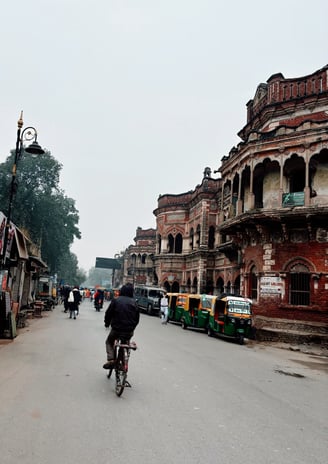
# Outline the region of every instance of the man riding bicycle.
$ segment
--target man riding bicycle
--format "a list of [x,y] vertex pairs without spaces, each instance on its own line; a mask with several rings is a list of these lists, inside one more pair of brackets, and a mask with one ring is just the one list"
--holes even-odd
[[112,299],[105,313],[104,320],[105,327],[107,328],[111,325],[111,330],[106,340],[107,361],[103,366],[104,369],[112,369],[115,363],[114,356],[114,341],[119,338],[129,341],[133,335],[135,329],[139,322],[140,314],[133,295],[134,291],[132,284],[127,284],[122,286],[120,290],[120,295],[116,298]]

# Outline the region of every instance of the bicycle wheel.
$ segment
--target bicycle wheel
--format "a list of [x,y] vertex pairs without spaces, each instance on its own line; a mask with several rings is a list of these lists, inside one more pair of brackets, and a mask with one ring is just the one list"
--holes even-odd
[[126,383],[127,374],[126,365],[126,348],[120,348],[119,351],[117,361],[117,365],[115,369],[116,384],[115,389],[117,396],[121,396],[124,390]]

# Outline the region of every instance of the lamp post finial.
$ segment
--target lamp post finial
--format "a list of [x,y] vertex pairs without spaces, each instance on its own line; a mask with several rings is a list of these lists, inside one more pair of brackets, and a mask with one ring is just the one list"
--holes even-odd
[[20,117],[18,121],[18,128],[21,129],[23,125],[23,110],[21,110]]

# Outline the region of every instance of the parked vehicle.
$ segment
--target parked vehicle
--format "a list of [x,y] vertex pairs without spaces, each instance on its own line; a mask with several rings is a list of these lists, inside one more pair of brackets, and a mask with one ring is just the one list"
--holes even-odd
[[160,311],[160,300],[166,292],[165,289],[159,287],[142,285],[137,285],[139,286],[135,286],[134,291],[136,302],[139,309],[146,311],[150,315],[159,315]]
[[44,304],[44,310],[52,310],[57,303],[57,292],[56,287],[51,276],[40,276],[36,293],[36,299],[42,301]]
[[207,330],[208,329],[209,317],[211,306],[211,295],[189,294],[185,294],[180,298],[181,304],[183,301],[183,311],[181,315],[181,324],[183,329],[190,327]]
[[168,317],[168,321],[175,322],[181,322],[181,319],[184,309],[185,294],[175,293],[169,293],[167,294],[168,300],[168,304],[169,310]]
[[220,298],[216,298],[215,304],[212,306],[209,317],[208,326],[208,335],[211,336],[217,334],[238,340],[240,344],[244,344],[244,338],[251,338],[252,327],[251,310],[251,299],[231,295]]

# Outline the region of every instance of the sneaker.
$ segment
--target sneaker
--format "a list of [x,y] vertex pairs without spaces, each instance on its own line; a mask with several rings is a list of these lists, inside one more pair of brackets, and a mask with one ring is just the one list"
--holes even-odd
[[113,369],[115,366],[115,360],[110,360],[106,362],[103,366],[104,369]]

